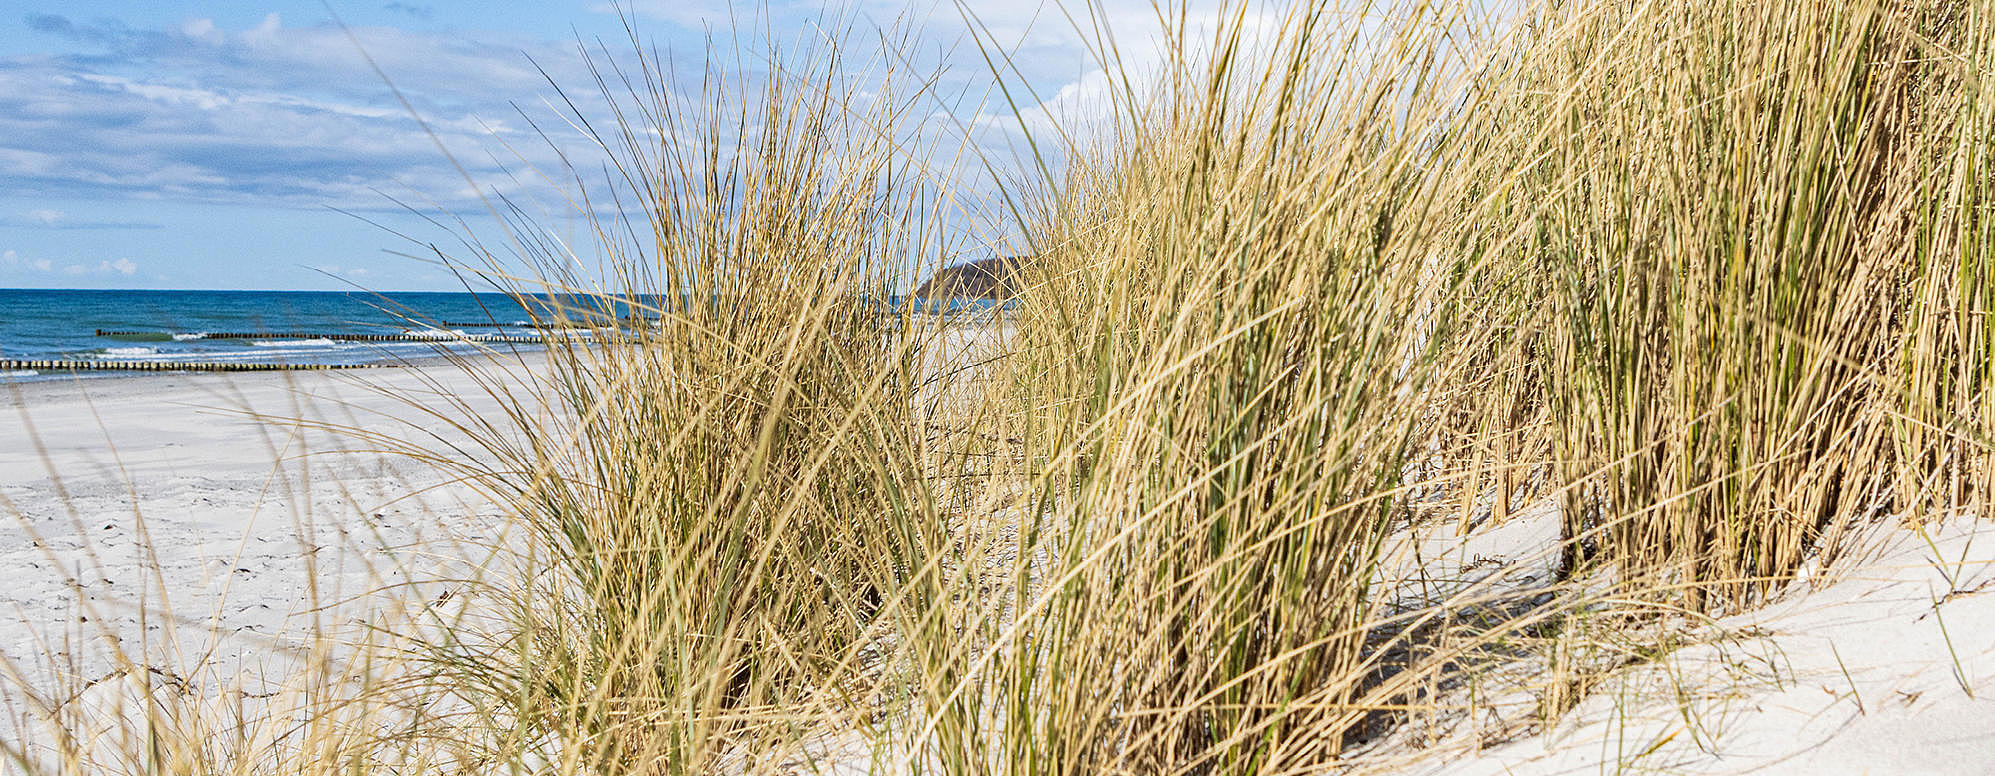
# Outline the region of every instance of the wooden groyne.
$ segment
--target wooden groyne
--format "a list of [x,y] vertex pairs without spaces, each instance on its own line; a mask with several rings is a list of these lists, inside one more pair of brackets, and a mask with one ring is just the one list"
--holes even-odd
[[29,370],[36,371],[165,371],[234,372],[359,369],[379,367],[384,364],[299,364],[227,362],[125,361],[68,360],[28,360],[0,359],[0,370],[7,371]]
[[[436,343],[465,342],[511,344],[541,344],[560,335],[548,334],[526,335],[430,333],[418,334],[401,333],[391,334],[288,332],[201,332],[199,339],[232,340],[320,340],[344,342],[423,342]],[[147,331],[123,331],[98,329],[95,336],[104,337],[147,338],[154,339],[172,334],[167,332]]]
[[580,320],[572,321],[546,320],[541,322],[499,323],[489,321],[481,322],[443,322],[436,325],[455,328],[497,328],[549,330],[579,330],[612,329],[642,324],[653,325],[659,323],[661,319],[656,317],[619,319],[613,322],[602,320]]

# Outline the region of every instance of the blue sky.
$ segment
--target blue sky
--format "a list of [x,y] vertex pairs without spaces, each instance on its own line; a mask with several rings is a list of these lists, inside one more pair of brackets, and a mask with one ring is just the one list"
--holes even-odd
[[[564,86],[590,88],[575,40],[604,38],[614,51],[625,38],[617,8],[601,0],[489,3],[396,0],[392,2],[242,2],[168,3],[26,0],[0,16],[0,287],[333,289],[352,283],[378,290],[455,288],[447,272],[399,255],[413,248],[390,230],[441,242],[451,235],[398,208],[397,198],[490,224],[472,189],[360,54],[370,55],[483,190],[511,192],[501,167],[553,159],[522,118],[552,119],[551,89],[535,64]],[[996,34],[1018,50],[1026,77],[1053,102],[1085,101],[1098,76],[1066,20],[1019,3],[970,4]],[[695,72],[711,38],[724,50],[736,36],[726,1],[639,0],[623,4],[643,36]],[[906,16],[927,19],[921,45],[942,52],[961,42],[964,26],[954,6],[862,0],[839,11],[882,27]],[[764,19],[777,37],[807,30],[827,9],[815,0],[781,0],[739,12]],[[973,60],[960,50],[950,57],[952,87],[963,103],[943,109],[985,119]],[[1115,25],[1152,29],[1150,4],[1133,0],[1105,4]],[[542,225],[557,231],[577,229],[558,217]],[[556,143],[580,142],[555,124]]]

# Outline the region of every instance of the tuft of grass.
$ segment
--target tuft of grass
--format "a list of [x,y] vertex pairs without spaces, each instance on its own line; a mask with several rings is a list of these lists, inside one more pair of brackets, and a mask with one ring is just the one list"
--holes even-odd
[[[1355,37],[1326,6],[1287,10],[1267,37],[1250,38],[1243,24],[1172,50],[1154,89],[1118,90],[1109,137],[1059,149],[1071,166],[1021,218],[1035,252],[1011,354],[1000,367],[1004,416],[1032,468],[1021,524],[1014,614],[976,670],[987,672],[975,694],[995,697],[982,723],[1004,768],[1016,772],[1291,772],[1323,767],[1397,711],[1449,660],[1387,661],[1427,628],[1386,629],[1372,589],[1383,541],[1406,526],[1417,469],[1438,418],[1471,401],[1459,389],[1491,366],[1477,357],[1517,350],[1443,314],[1484,314],[1472,246],[1501,233],[1461,215],[1479,203],[1500,159],[1462,152],[1461,102],[1473,82],[1446,58],[1460,10],[1413,5],[1379,10],[1375,34]],[[1490,436],[1516,435],[1504,422]]]
[[1501,265],[1530,267],[1527,291],[1543,301],[1530,320],[1567,494],[1571,572],[1589,562],[1612,565],[1630,585],[1673,587],[1695,609],[1746,605],[1817,552],[1832,556],[1847,529],[1881,516],[1963,508],[1986,499],[1985,321],[1959,326],[1985,289],[1984,212],[1954,204],[1976,196],[1982,154],[1966,149],[1988,107],[1959,59],[1978,19],[1957,2],[1778,5],[1670,3],[1617,7],[1577,2],[1541,5],[1530,24],[1542,32],[1501,71],[1519,87],[1491,90],[1533,125],[1514,182],[1531,207],[1518,215],[1528,236]]
[[[632,70],[601,70],[601,97],[618,106],[617,126],[587,129],[614,162],[610,192],[617,216],[591,222],[619,286],[558,286],[549,324],[596,326],[549,349],[544,392],[498,391],[514,423],[483,432],[477,458],[451,460],[513,511],[530,536],[518,584],[502,590],[506,617],[481,633],[449,633],[430,658],[463,702],[525,732],[494,757],[527,756],[588,772],[705,773],[729,763],[770,765],[813,730],[855,724],[866,712],[858,698],[899,693],[880,684],[891,627],[915,627],[935,603],[933,560],[947,523],[937,510],[923,410],[936,391],[924,354],[927,320],[887,304],[913,261],[933,266],[946,245],[934,230],[933,184],[908,162],[897,122],[911,99],[895,92],[857,98],[836,45],[777,60],[760,89],[715,78],[697,106],[678,102],[663,66],[642,56]],[[563,246],[532,242],[523,252],[549,283],[580,259]]]

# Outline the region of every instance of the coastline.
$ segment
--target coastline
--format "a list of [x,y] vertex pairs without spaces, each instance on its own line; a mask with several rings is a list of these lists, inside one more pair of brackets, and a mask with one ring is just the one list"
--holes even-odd
[[[457,361],[494,364],[508,360],[517,364],[538,365],[545,362],[545,349],[537,347],[530,350],[498,351],[455,355],[397,356],[391,361],[368,362],[355,369],[322,369],[307,365],[300,368],[244,372],[215,372],[195,370],[106,370],[82,372],[42,372],[24,379],[0,374],[0,409],[14,409],[75,393],[79,384],[93,390],[104,386],[115,396],[151,391],[168,391],[206,386],[213,388],[229,381],[239,381],[246,385],[289,381],[305,375],[316,375],[348,382],[371,375],[389,375],[409,370],[430,370],[453,369]],[[52,389],[48,386],[69,386]]]

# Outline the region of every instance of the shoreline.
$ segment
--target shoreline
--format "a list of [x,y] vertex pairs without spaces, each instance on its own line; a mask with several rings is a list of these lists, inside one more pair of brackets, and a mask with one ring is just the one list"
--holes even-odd
[[[48,371],[24,378],[0,372],[0,409],[12,409],[73,391],[76,386],[100,386],[152,384],[166,390],[225,380],[284,380],[286,376],[310,375],[329,376],[335,373],[346,373],[341,379],[350,380],[363,375],[388,375],[400,372],[446,367],[454,369],[457,361],[497,363],[501,358],[518,362],[513,365],[545,363],[545,348],[509,352],[491,351],[452,355],[437,354],[361,363],[358,369],[328,369],[311,365],[238,372],[208,371],[192,369],[101,370],[83,371],[61,370]],[[46,386],[67,386],[52,390]]]

